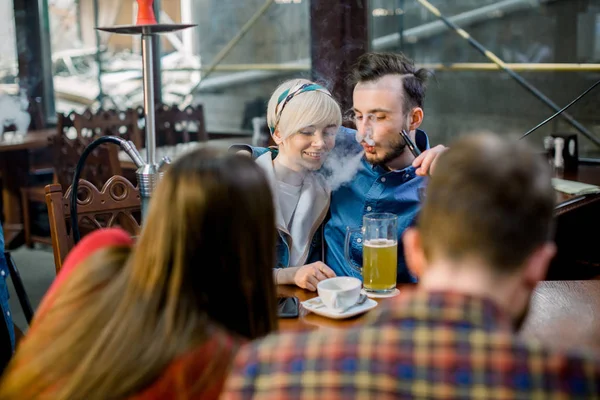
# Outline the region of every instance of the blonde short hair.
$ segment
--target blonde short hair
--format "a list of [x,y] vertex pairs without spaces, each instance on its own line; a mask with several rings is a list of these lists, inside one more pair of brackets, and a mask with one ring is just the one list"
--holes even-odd
[[281,139],[285,139],[306,126],[333,125],[340,126],[342,121],[341,110],[339,104],[329,95],[320,91],[309,91],[300,93],[287,103],[281,113],[279,120],[276,111],[279,100],[283,92],[299,85],[314,83],[305,79],[293,79],[284,82],[274,91],[268,103],[267,118],[268,125],[272,133],[278,129]]

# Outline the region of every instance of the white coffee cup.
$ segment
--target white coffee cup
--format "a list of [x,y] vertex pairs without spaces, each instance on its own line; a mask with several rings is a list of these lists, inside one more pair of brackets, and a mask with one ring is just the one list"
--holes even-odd
[[340,313],[353,306],[359,300],[362,284],[362,283],[359,279],[352,277],[333,277],[319,282],[317,286],[317,290],[320,298],[325,306],[334,311]]

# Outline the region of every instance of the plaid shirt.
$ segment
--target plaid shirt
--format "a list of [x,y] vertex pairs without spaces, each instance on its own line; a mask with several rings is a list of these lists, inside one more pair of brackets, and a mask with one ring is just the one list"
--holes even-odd
[[417,291],[397,298],[370,324],[352,329],[289,333],[271,336],[245,347],[237,356],[232,373],[227,381],[223,399],[347,399],[356,398],[397,399],[600,399],[600,362],[590,356],[552,353],[535,343],[521,341],[512,334],[510,319],[488,300],[451,293]]

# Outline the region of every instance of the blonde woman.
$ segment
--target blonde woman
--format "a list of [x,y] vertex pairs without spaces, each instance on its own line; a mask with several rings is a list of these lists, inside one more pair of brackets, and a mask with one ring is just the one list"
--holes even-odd
[[[276,225],[278,233],[277,250],[277,261],[274,271],[274,278],[277,284],[294,284],[314,292],[319,281],[336,275],[333,271],[322,262],[322,239],[321,226],[329,208],[330,191],[322,177],[314,172],[320,169],[335,143],[335,138],[342,121],[340,108],[327,89],[310,81],[302,79],[294,79],[282,83],[273,93],[268,104],[267,121],[273,139],[277,145],[277,150],[265,151],[258,148],[251,149],[258,165],[265,171],[273,191],[276,210]],[[235,146],[235,150],[241,150],[240,146]]]
[[263,336],[276,329],[276,296],[271,274],[275,233],[271,192],[263,173],[250,159],[234,155],[217,156],[201,149],[184,156],[170,167],[154,194],[140,238],[133,250],[131,240],[120,230],[101,230],[85,237],[71,253],[53,286],[43,301],[26,338],[20,345],[0,385],[0,399],[217,399],[236,349],[245,341]]

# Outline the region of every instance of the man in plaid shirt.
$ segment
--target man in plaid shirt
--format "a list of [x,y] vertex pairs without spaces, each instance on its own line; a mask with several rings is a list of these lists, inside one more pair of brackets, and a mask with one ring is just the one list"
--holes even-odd
[[513,335],[525,318],[533,288],[544,276],[556,248],[550,240],[554,199],[549,166],[523,142],[508,140],[489,134],[462,137],[441,156],[428,186],[424,203],[416,228],[407,230],[403,238],[408,265],[420,278],[418,289],[404,293],[381,309],[374,321],[364,326],[350,329],[273,335],[246,347],[238,355],[224,394],[224,399],[340,399],[363,398],[386,399],[404,398],[411,399],[600,399],[600,361],[589,355],[574,353],[557,353],[532,342],[526,342]]

